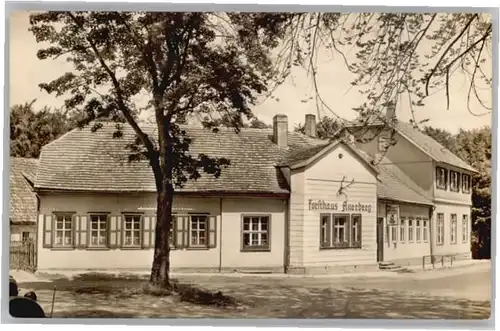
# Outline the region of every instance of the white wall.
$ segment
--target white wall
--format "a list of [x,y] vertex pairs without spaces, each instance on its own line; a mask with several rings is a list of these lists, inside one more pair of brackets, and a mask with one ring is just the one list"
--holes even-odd
[[[435,255],[460,254],[471,254],[471,228],[472,224],[471,219],[471,207],[467,205],[452,204],[436,203],[436,208],[434,212],[434,234],[433,239],[435,243]],[[435,227],[437,223],[437,213],[444,213],[444,245],[437,245],[436,237],[437,233]],[[451,214],[457,214],[457,237],[456,244],[451,244]],[[466,243],[462,241],[462,215],[468,215],[468,230]]]
[[[197,198],[175,197],[173,210],[179,213],[186,212],[192,212],[209,213],[216,216],[216,247],[202,250],[176,249],[171,251],[171,266],[172,270],[185,268],[202,269],[213,269],[226,268],[233,269],[279,267],[284,268],[284,243],[285,205],[282,200],[269,198],[225,199],[213,198]],[[83,249],[61,250],[43,247],[43,215],[49,215],[55,212],[71,211],[81,215],[91,212],[109,212],[114,215],[125,211],[132,212],[142,211],[154,215],[156,206],[155,194],[75,194],[68,193],[43,195],[40,198],[40,219],[38,229],[38,270],[57,269],[150,269],[153,258],[153,249],[128,250],[116,249],[95,250]],[[246,213],[256,214],[263,213],[271,215],[271,252],[241,252],[241,216]],[[223,222],[221,228],[221,215]]]
[[[303,186],[297,185],[291,195],[291,201],[302,201],[303,205],[301,209],[292,204],[291,213],[297,216],[295,220],[295,228],[301,228],[298,224],[302,221],[302,233],[299,231],[292,233],[292,237],[298,237],[292,242],[299,242],[302,237],[302,267],[322,267],[326,268],[338,266],[352,266],[376,263],[376,216],[377,212],[376,197],[376,177],[370,168],[344,145],[339,145],[333,150],[307,167],[292,175],[292,183],[294,179]],[[342,204],[346,199],[350,203],[361,203],[372,206],[370,212],[362,212],[362,248],[330,249],[320,249],[320,213],[342,213]],[[309,210],[309,200],[323,200],[328,203],[337,203],[339,207],[338,211],[316,210]],[[344,176],[345,180],[342,185],[348,185],[354,178],[354,182],[345,192],[348,197],[337,194]],[[300,263],[299,259],[291,261],[295,263]]]
[[[431,222],[429,219],[429,207],[400,203],[385,203],[380,202],[378,207],[379,213],[379,217],[384,217],[384,225],[383,258],[384,261],[402,260],[409,259],[421,258],[424,256],[430,255],[431,249]],[[393,204],[399,205],[400,215],[401,218],[405,218],[405,235],[404,240],[401,240],[400,220],[398,220],[398,224],[396,227],[396,241],[394,242],[392,238],[391,228],[388,226],[386,209],[388,204],[395,205]],[[416,222],[416,218],[427,219],[428,228],[427,233],[427,241],[424,241],[423,230],[423,222],[421,225],[421,234],[420,241],[417,241],[416,230],[417,232]],[[412,218],[413,226],[413,240],[411,243],[408,238],[408,222],[409,218]]]

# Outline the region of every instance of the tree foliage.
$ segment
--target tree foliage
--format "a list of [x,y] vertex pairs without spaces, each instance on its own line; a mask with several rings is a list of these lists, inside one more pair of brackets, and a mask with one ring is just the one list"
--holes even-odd
[[[53,59],[63,56],[74,67],[71,71],[49,82],[40,83],[40,88],[66,100],[64,105],[79,115],[79,124],[86,125],[99,118],[107,118],[132,127],[137,136],[137,144],[131,148],[133,159],[142,158],[148,160],[155,178],[157,193],[157,220],[154,256],[150,281],[155,286],[170,287],[168,275],[170,267],[168,234],[171,226],[174,185],[181,187],[186,181],[198,179],[202,172],[218,176],[230,160],[202,154],[194,155],[188,151],[192,140],[178,124],[193,116],[200,117],[225,114],[232,118],[231,125],[238,131],[243,118],[252,119],[252,108],[258,94],[264,93],[272,74],[271,67],[270,50],[277,45],[278,34],[273,27],[279,24],[281,15],[269,15],[268,19],[260,14],[181,12],[44,12],[30,15],[31,30],[37,42],[49,44],[37,52],[39,59]],[[145,111],[153,112],[156,134],[145,132],[136,118]],[[121,125],[113,136],[119,139]],[[100,129],[94,123],[93,129]]]
[[35,100],[31,102],[12,106],[10,110],[10,156],[17,157],[38,158],[42,147],[47,144],[56,139],[76,126],[76,122],[69,117],[66,113],[58,109],[52,109],[45,107],[40,110],[36,111],[33,108]]
[[464,79],[455,73],[461,73],[467,76],[469,83],[467,98],[467,107],[472,114],[479,115],[471,106],[472,98],[489,112],[491,108],[491,93],[482,93],[481,90],[491,89],[491,68],[492,44],[492,19],[490,15],[478,13],[300,13],[290,14],[286,23],[281,25],[285,32],[275,69],[280,74],[276,76],[275,86],[280,85],[290,74],[293,67],[305,68],[315,87],[316,104],[319,114],[339,117],[334,108],[323,100],[316,74],[322,69],[317,60],[322,51],[341,60],[353,75],[351,86],[359,90],[363,98],[356,110],[365,121],[370,121],[375,118],[383,120],[382,114],[389,102],[399,103],[402,97],[407,98],[413,117],[415,109],[424,105],[426,100],[430,95],[442,91],[446,101],[441,107],[449,107],[451,97],[449,88],[452,81]]

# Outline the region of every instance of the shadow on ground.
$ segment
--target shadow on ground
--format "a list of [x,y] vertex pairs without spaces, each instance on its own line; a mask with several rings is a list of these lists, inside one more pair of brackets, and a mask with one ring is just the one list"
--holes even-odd
[[96,318],[100,317],[149,318],[195,318],[200,317],[245,318],[351,318],[436,319],[487,319],[490,315],[490,302],[434,297],[399,291],[365,289],[358,287],[338,287],[322,284],[310,279],[302,283],[280,279],[262,278],[183,277],[182,283],[176,282],[176,291],[172,293],[156,293],[148,292],[147,279],[135,276],[125,277],[90,275],[84,275],[73,279],[55,279],[53,283],[29,283],[21,284],[21,288],[36,290],[40,303],[46,312],[50,312],[53,284],[57,289],[54,310],[54,317],[67,317]]

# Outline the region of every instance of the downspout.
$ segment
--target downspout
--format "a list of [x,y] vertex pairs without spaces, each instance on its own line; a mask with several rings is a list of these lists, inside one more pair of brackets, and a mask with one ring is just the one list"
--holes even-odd
[[434,232],[434,228],[433,215],[436,208],[433,204],[429,209],[429,238],[430,248],[431,262],[434,266],[435,259],[434,254],[435,249]]
[[285,210],[285,216],[284,233],[285,237],[284,239],[285,243],[284,248],[284,270],[283,268],[284,273],[287,273],[290,265],[290,243],[289,222],[289,203],[290,199],[287,199],[282,202],[284,202]]
[[219,273],[223,272],[222,271],[222,223],[223,225],[222,218],[222,202],[223,198],[221,196],[220,201],[220,224],[219,247]]

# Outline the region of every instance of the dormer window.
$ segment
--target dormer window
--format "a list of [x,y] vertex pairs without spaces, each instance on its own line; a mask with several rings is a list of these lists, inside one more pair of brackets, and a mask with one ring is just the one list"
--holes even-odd
[[464,174],[462,176],[462,192],[467,194],[471,192],[471,179],[470,175]]
[[390,143],[390,137],[386,136],[387,135],[380,134],[378,138],[378,151],[381,152],[386,152],[389,147]]
[[460,190],[460,175],[458,172],[454,171],[450,171],[450,191],[457,192],[461,191]]
[[439,167],[437,167],[436,170],[436,187],[439,189],[445,190],[447,189],[447,185],[448,173],[447,169]]

